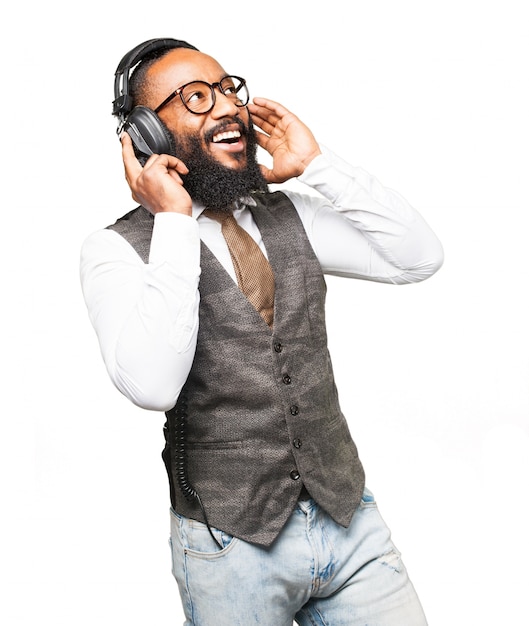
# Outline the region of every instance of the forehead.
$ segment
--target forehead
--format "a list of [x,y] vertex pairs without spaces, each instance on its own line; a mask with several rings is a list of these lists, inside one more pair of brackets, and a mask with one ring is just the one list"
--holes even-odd
[[202,80],[211,83],[216,82],[227,74],[215,59],[198,51],[181,48],[172,50],[151,66],[148,72],[148,78],[154,90],[163,92],[170,91],[186,83],[197,80]]

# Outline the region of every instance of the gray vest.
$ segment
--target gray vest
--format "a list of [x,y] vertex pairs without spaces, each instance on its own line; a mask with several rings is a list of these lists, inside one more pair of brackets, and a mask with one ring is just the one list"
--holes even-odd
[[[339,524],[347,527],[363,493],[364,473],[345,419],[340,409],[327,344],[325,321],[325,284],[320,265],[312,249],[295,208],[284,194],[278,192],[271,194],[256,194],[257,207],[251,210],[262,235],[275,276],[275,303],[273,331],[268,327],[209,249],[201,244],[200,310],[198,342],[194,361],[177,409],[167,413],[166,446],[163,456],[168,470],[173,508],[182,515],[205,521],[196,499],[185,497],[181,487],[189,482],[199,495],[211,525],[250,542],[268,546],[276,538],[296,505],[303,484],[322,508]],[[126,238],[147,263],[152,229],[152,216],[141,206],[110,227]],[[185,444],[185,465],[182,461],[181,417],[186,421]]]

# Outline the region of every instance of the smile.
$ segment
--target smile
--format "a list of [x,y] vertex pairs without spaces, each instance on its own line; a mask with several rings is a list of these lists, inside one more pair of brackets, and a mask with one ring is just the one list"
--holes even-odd
[[232,131],[227,131],[219,133],[213,136],[212,141],[214,143],[235,143],[241,138],[241,134],[239,130],[230,130]]

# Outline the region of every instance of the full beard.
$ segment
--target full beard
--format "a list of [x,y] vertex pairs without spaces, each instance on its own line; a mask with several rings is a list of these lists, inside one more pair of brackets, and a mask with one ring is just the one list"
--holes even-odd
[[267,191],[268,187],[257,162],[257,143],[254,129],[250,124],[247,128],[241,121],[235,120],[239,125],[241,132],[247,137],[247,146],[246,155],[241,153],[241,158],[246,157],[246,167],[240,170],[232,169],[221,164],[204,151],[200,137],[196,135],[187,136],[184,141],[174,136],[175,147],[175,153],[187,166],[190,172],[183,177],[183,185],[193,200],[206,208],[227,211],[231,211],[235,201],[256,191]]

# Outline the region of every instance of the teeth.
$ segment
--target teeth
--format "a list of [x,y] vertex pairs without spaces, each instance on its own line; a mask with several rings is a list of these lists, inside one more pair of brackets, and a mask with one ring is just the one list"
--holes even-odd
[[235,130],[233,131],[229,131],[223,132],[218,134],[213,137],[213,142],[216,143],[225,140],[240,138],[241,134],[239,130]]

